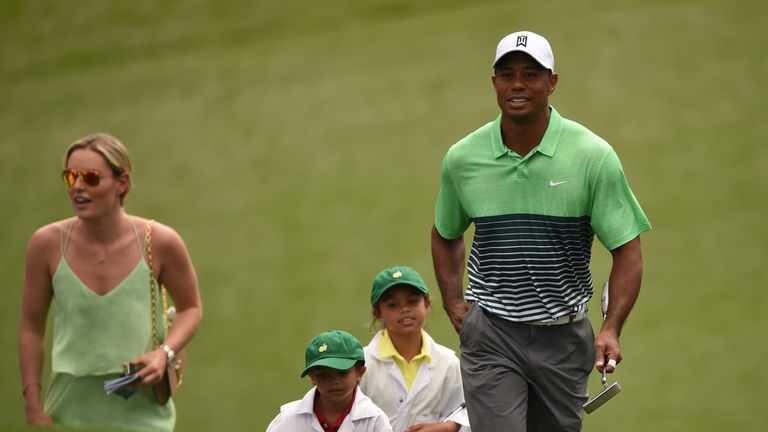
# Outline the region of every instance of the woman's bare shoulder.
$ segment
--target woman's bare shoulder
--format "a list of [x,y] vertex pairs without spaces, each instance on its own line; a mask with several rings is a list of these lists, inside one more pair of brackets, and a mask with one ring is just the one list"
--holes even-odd
[[[152,229],[151,227],[153,245],[160,248],[173,247],[178,247],[179,245],[183,245],[183,241],[180,236],[176,231],[176,230],[169,226],[156,220],[152,220]],[[138,226],[145,230],[149,219],[136,216],[133,216],[135,219]]]
[[77,219],[73,217],[49,223],[39,228],[32,234],[30,241],[47,241],[54,240],[58,241],[60,238],[63,230],[68,229]]
[[50,223],[39,228],[33,233],[29,241],[27,250],[28,252],[37,254],[50,252],[59,250],[62,235],[62,231],[74,223],[76,218],[70,218]]

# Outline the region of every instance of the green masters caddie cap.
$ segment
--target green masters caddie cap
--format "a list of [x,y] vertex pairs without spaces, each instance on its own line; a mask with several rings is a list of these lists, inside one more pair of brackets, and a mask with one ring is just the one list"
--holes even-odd
[[301,375],[302,378],[308,373],[309,369],[319,366],[323,366],[339,370],[347,370],[351,368],[359,361],[365,361],[364,351],[362,345],[356,337],[344,331],[333,330],[325,332],[319,334],[312,339],[306,349],[305,356],[306,366]]
[[413,286],[428,297],[429,292],[425,283],[419,274],[413,268],[405,266],[396,266],[384,270],[378,273],[373,280],[371,296],[371,304],[374,306],[385,291],[394,286],[403,284]]

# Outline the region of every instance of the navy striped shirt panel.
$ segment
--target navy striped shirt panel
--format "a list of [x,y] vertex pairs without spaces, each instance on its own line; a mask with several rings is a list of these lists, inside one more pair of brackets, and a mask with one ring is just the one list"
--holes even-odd
[[474,218],[475,233],[467,266],[469,285],[465,295],[466,300],[478,302],[480,306],[497,316],[514,322],[544,321],[555,319],[584,309],[593,292],[593,281],[589,267],[594,233],[588,216],[568,217],[525,214],[506,215]]

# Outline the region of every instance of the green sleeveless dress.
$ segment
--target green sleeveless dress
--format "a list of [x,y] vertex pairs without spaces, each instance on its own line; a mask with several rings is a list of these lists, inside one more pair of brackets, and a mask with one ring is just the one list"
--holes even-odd
[[45,398],[45,409],[55,424],[67,427],[104,430],[159,431],[173,431],[176,415],[172,399],[164,407],[156,402],[151,388],[143,388],[127,400],[117,395],[106,395],[103,386],[104,381],[118,376],[122,371],[122,364],[151,349],[151,304],[149,280],[150,273],[144,257],[144,247],[133,227],[141,257],[135,269],[119,284],[105,295],[98,295],[86,286],[68,265],[65,254],[73,222],[66,231],[62,222],[62,256],[52,280],[55,313],[52,356],[52,372]]

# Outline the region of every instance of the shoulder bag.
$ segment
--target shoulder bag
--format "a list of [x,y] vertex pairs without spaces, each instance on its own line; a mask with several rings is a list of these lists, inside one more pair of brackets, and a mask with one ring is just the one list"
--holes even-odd
[[[169,317],[168,296],[165,287],[158,283],[152,256],[151,235],[153,220],[149,220],[146,227],[145,243],[146,247],[146,256],[150,272],[151,315],[152,319],[152,342],[155,349],[161,346],[163,341],[158,333],[158,312],[157,307],[158,297],[160,297],[162,309],[160,314],[162,319],[163,338],[167,336],[172,321]],[[182,383],[183,368],[185,364],[185,349],[180,349],[173,362],[168,362],[165,372],[161,381],[153,386],[154,395],[159,404],[164,406]]]

